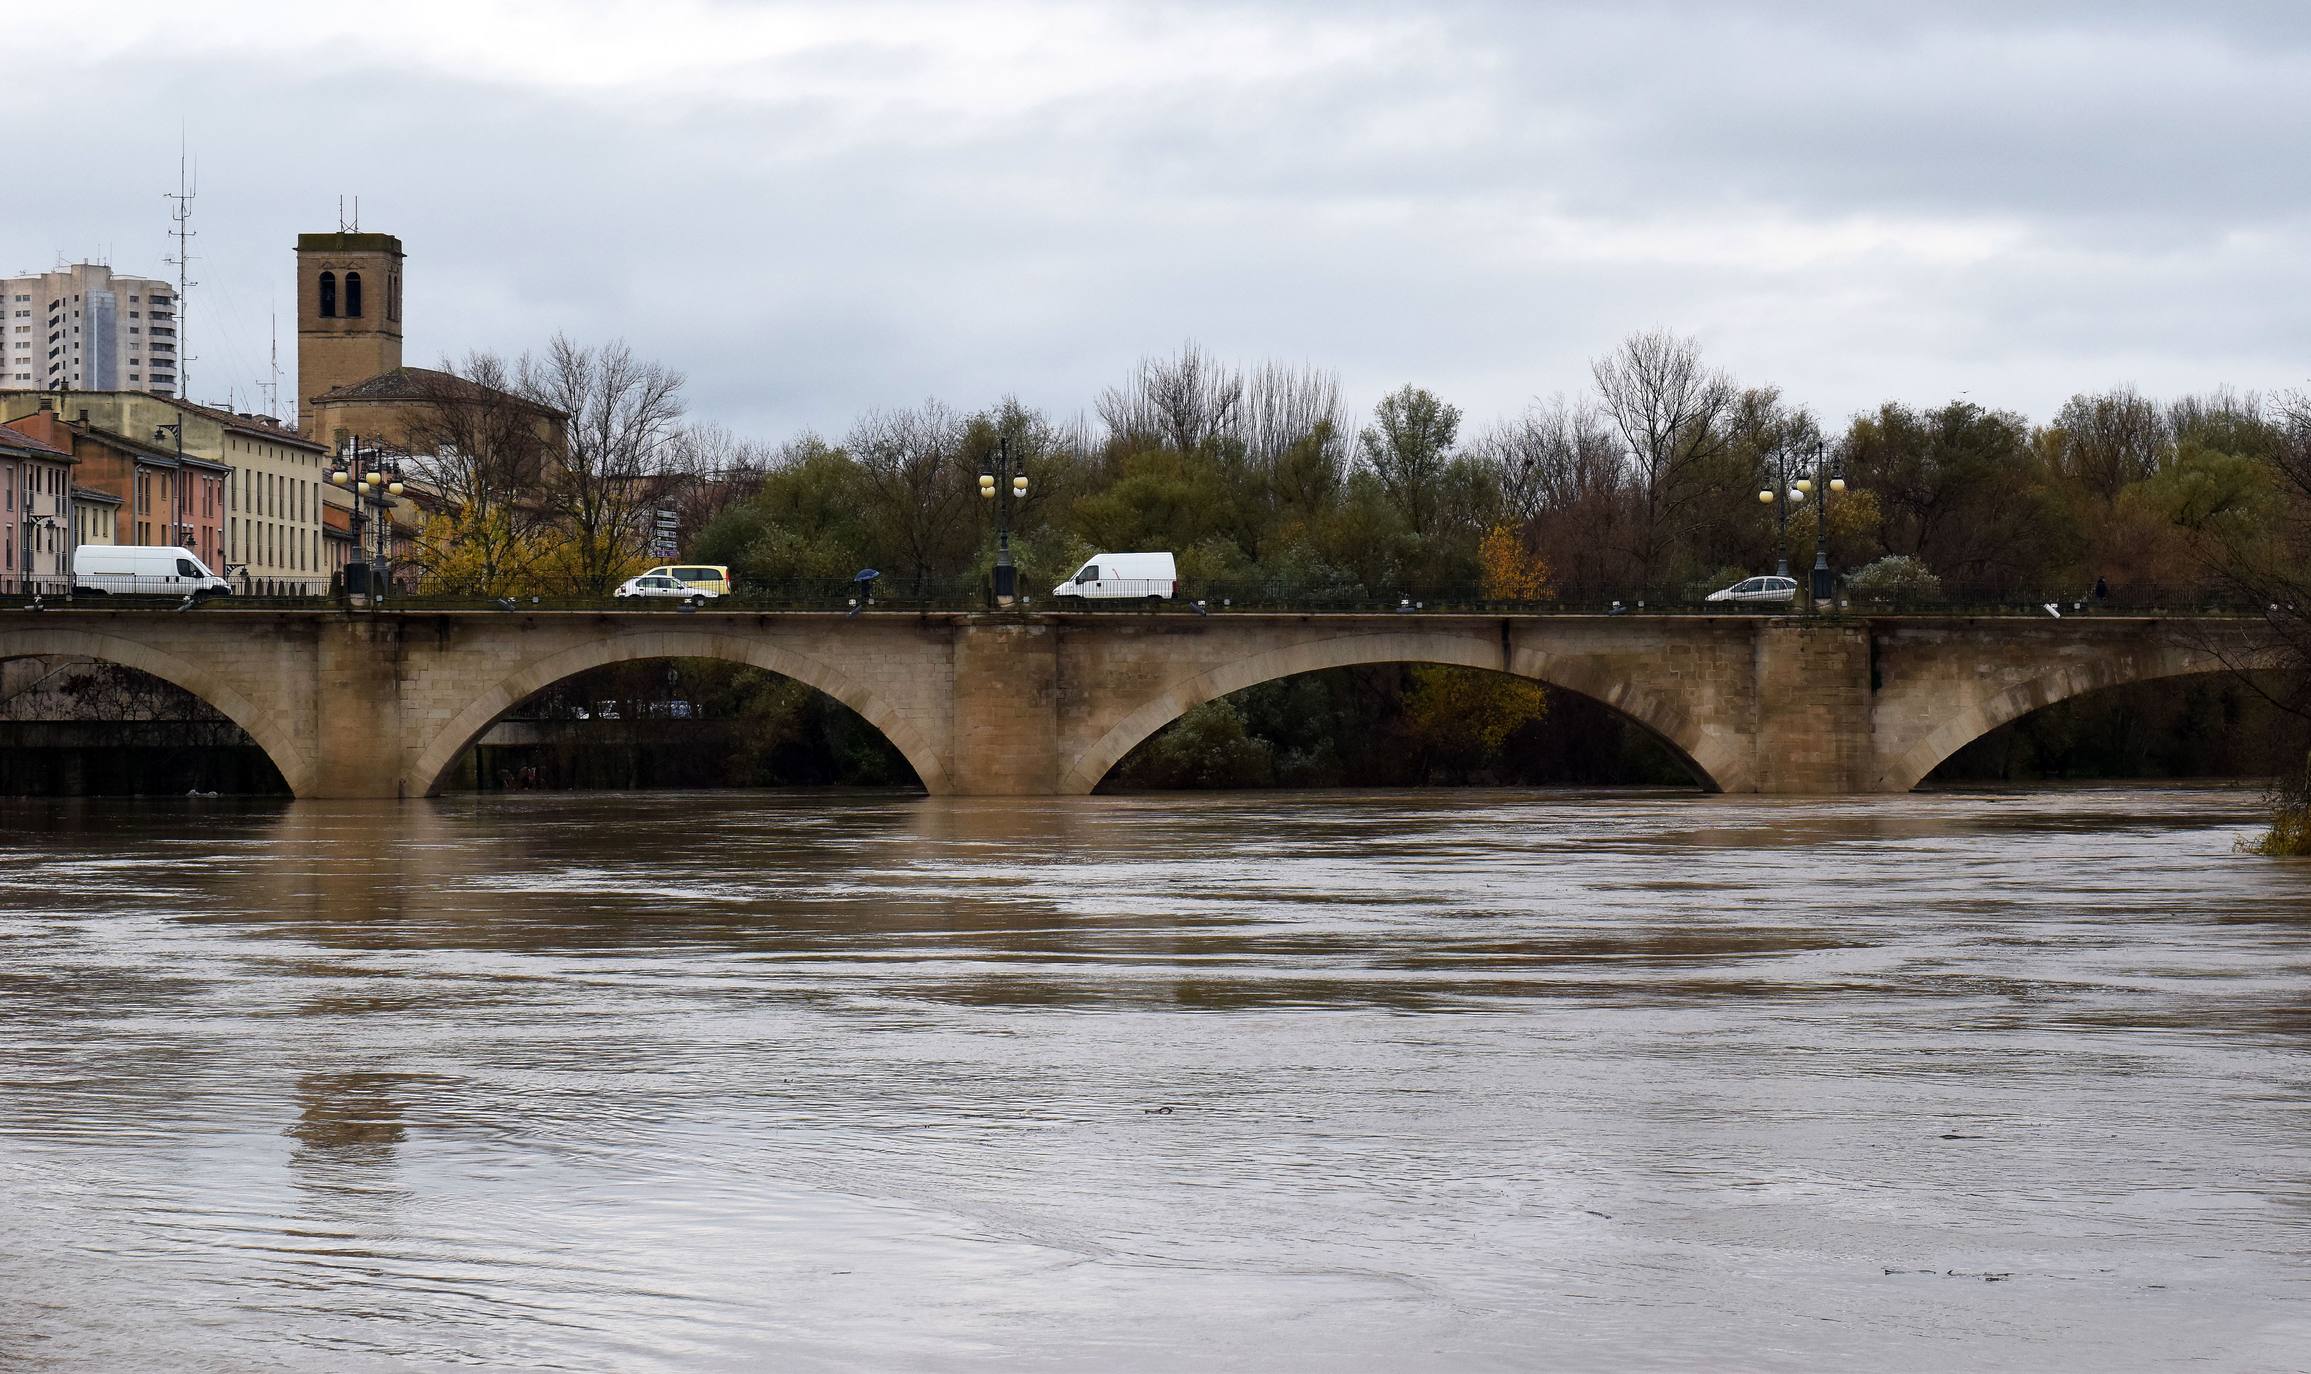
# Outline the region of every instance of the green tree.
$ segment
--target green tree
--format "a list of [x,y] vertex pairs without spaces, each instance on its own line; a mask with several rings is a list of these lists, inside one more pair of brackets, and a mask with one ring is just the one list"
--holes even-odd
[[1461,422],[1461,411],[1423,388],[1407,385],[1376,403],[1373,423],[1358,436],[1363,465],[1374,475],[1387,498],[1403,515],[1415,536],[1430,534],[1446,493],[1442,490]]

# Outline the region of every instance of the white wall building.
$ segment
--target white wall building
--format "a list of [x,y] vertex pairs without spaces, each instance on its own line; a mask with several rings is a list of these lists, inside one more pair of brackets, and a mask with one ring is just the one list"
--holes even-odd
[[0,390],[57,389],[100,391],[133,390],[173,396],[178,382],[178,304],[173,283],[118,274],[102,264],[80,264],[45,273],[0,278]]

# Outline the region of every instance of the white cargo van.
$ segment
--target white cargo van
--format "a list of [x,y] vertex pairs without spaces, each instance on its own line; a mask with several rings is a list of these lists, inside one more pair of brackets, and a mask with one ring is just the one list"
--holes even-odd
[[1133,552],[1129,553],[1101,553],[1086,562],[1076,574],[1052,590],[1055,598],[1102,599],[1127,598],[1172,598],[1177,579],[1175,557],[1171,552]]
[[73,591],[75,595],[230,595],[232,585],[206,567],[196,555],[184,547],[81,545],[73,551]]

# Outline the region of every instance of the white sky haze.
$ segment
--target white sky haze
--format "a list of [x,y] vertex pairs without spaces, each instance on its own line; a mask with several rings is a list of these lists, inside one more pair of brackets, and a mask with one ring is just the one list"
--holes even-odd
[[296,232],[336,227],[338,196],[360,196],[362,226],[406,241],[410,361],[618,337],[689,374],[694,414],[761,439],[843,431],[861,410],[937,397],[974,409],[1007,394],[1072,415],[1142,356],[1196,338],[1221,357],[1337,367],[1356,406],[1405,381],[1433,387],[1481,422],[1586,383],[1588,359],[1641,327],[1689,332],[1740,382],[1773,384],[1834,419],[1886,400],[1977,399],[2043,418],[2071,392],[2130,382],[2153,394],[2306,385],[2311,284],[2311,7],[2295,3],[1899,4],[1734,0],[1719,4],[774,4],[735,0],[412,0],[382,8],[217,0],[197,7],[126,0],[33,11],[4,0],[11,49],[41,58],[6,136],[22,167],[47,166],[0,199],[0,270],[91,258],[161,276],[181,125],[201,167],[189,333],[195,393],[252,407],[274,315],[293,362],[291,247]]

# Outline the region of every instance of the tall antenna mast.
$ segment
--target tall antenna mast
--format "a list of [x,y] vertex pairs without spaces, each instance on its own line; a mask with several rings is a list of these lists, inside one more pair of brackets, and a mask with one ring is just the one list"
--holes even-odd
[[190,240],[197,235],[189,227],[192,203],[197,194],[197,183],[188,181],[185,141],[180,129],[180,173],[178,190],[173,194],[164,193],[164,198],[173,202],[171,236],[177,243],[175,256],[165,260],[177,267],[179,276],[176,303],[178,397],[189,400],[189,365],[194,359],[186,347],[187,292],[194,283],[189,279]]
[[278,362],[277,312],[271,316],[272,336],[269,364],[270,378],[264,388],[267,404],[267,415],[278,422],[281,418],[278,397],[280,374]]

